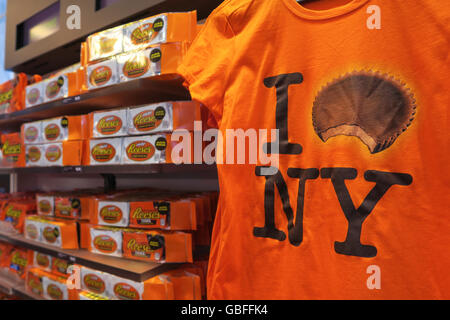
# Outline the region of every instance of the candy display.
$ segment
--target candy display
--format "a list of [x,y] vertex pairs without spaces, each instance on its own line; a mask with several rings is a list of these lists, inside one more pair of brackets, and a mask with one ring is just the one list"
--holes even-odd
[[194,121],[201,121],[201,111],[198,103],[189,101],[183,102],[167,102],[148,105],[131,108],[128,109],[128,135],[139,135],[155,133],[170,132],[180,129],[185,129],[189,131],[194,131]]
[[123,48],[125,52],[146,48],[150,45],[172,42],[188,41],[192,41],[196,35],[197,20],[195,11],[190,12],[180,13],[167,13],[147,18],[125,25],[124,28]]
[[4,134],[1,136],[2,148],[2,167],[25,167],[25,149],[21,137],[20,133],[11,133],[9,134]]
[[89,130],[91,138],[106,138],[126,136],[127,134],[127,109],[120,109],[118,110],[104,111],[94,112],[89,115],[90,120],[89,123],[90,128]]
[[89,90],[108,86],[119,83],[120,79],[117,61],[116,57],[112,57],[107,60],[94,64],[88,65],[86,70],[87,76],[87,86]]
[[[88,134],[87,130],[88,116],[67,116],[65,117],[60,117],[42,121],[41,123],[42,133],[43,134],[41,139],[42,143],[51,143],[68,141],[79,140],[83,140],[87,138]],[[26,133],[21,134],[24,136]]]
[[68,220],[59,219],[36,216],[30,216],[26,218],[24,235],[28,239],[41,242],[45,244],[65,249],[78,249],[78,238],[76,222]]

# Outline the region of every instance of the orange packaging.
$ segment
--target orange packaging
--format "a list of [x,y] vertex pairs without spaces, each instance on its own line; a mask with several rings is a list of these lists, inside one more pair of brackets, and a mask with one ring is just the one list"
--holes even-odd
[[179,232],[137,231],[139,230],[127,230],[123,232],[123,256],[131,259],[156,262],[166,262],[170,263],[189,262],[193,262],[192,251],[192,239],[190,234]]
[[[189,199],[175,200],[161,200],[156,197],[152,200],[150,196],[143,196],[139,198],[133,197],[123,197],[129,200],[113,199],[99,199],[95,201],[94,213],[91,217],[91,223],[116,227],[123,227],[153,229],[176,230],[195,230],[197,227],[195,203]],[[145,198],[145,200],[140,199]]]
[[22,140],[25,145],[32,144],[37,144],[42,143],[43,136],[42,131],[42,121],[38,121],[36,122],[24,123],[21,127],[21,134]]
[[123,257],[122,242],[123,244],[123,232],[125,229],[106,227],[97,226],[93,226],[89,228],[89,251],[98,254],[113,256],[118,257]]
[[27,76],[23,73],[19,73],[14,80],[8,81],[0,85],[0,114],[4,114],[19,111],[25,108],[25,90],[28,81]]
[[0,243],[0,268],[4,268],[9,266],[8,261],[9,263],[9,257],[11,252],[13,248],[13,246],[7,243],[1,242]]
[[31,263],[30,259],[30,255],[28,250],[22,248],[14,247],[10,252],[8,263],[9,270],[14,273],[15,273],[20,277],[24,279],[25,279],[26,275],[26,270],[27,266]]
[[28,268],[26,275],[25,287],[26,291],[43,298],[44,291],[43,287],[43,283],[44,271],[38,268]]
[[195,203],[189,200],[180,200],[178,201],[164,201],[130,202],[129,221],[129,227],[134,228],[164,229],[167,230],[196,230],[196,214]]
[[36,196],[37,214],[43,216],[54,216],[54,195],[52,194],[36,194]]
[[35,251],[30,250],[30,254],[31,256],[29,265],[31,265],[37,268],[39,268],[43,270],[51,272],[52,268],[52,263],[54,258],[52,256],[48,255]]
[[81,200],[74,195],[73,197],[69,196],[55,196],[54,200],[55,202],[55,217],[64,218],[78,219],[82,218],[82,207]]
[[84,145],[85,147],[84,141],[66,141],[62,142],[58,142],[50,144],[29,146],[26,147],[27,155],[27,167],[31,167],[36,166],[41,167],[64,166],[79,166],[82,164]]
[[[30,216],[26,218],[25,237],[32,239],[35,241],[39,241],[49,245],[55,246],[64,249],[78,249],[78,240],[77,225],[75,221],[65,220],[39,216]],[[27,226],[32,224],[33,228]],[[30,236],[28,231],[32,231]]]
[[174,300],[202,300],[202,294],[201,279],[199,275],[191,273],[181,269],[182,270],[175,270],[164,273],[163,275],[168,276],[170,280],[173,284],[174,290]]
[[118,137],[127,135],[127,109],[120,109],[116,110],[111,110],[94,112],[89,114],[89,134],[90,138],[107,138]]
[[80,235],[79,244],[80,249],[85,249],[89,250],[90,246],[90,228],[93,227],[89,222],[85,221],[79,221],[78,223],[80,232],[79,235]]
[[100,60],[114,56],[123,52],[123,26],[119,26],[117,27],[101,31],[93,34],[88,37],[86,42],[87,44],[88,62],[92,62]]
[[27,216],[36,214],[36,202],[33,200],[27,200],[23,199],[19,201],[12,201],[7,204],[4,208],[1,213],[1,220],[8,222],[10,222],[13,227],[21,233],[23,233],[23,229],[25,220]]
[[190,131],[194,131],[194,121],[202,121],[200,104],[193,101],[181,101],[179,102],[166,102],[131,108],[128,109],[128,134],[133,135],[152,134],[164,132],[172,132],[178,129],[184,129]]
[[143,282],[136,282],[118,277],[110,274],[112,297],[116,300],[174,300],[174,286],[169,277],[162,275],[151,278]]
[[88,115],[83,115],[79,116],[68,116],[55,118],[42,121],[42,143],[51,143],[68,141],[77,140],[82,140],[87,139],[88,135]]
[[87,48],[87,44],[86,42],[82,42],[81,44],[80,55],[80,63],[82,67],[86,67],[88,62],[88,55]]
[[79,300],[78,293],[76,289],[69,289],[67,285],[67,277],[63,277],[49,273],[43,272],[42,280],[43,290],[43,295],[45,299],[52,300]]
[[197,15],[195,10],[190,12],[165,13],[147,18],[134,22],[128,24],[123,27],[124,32],[123,45],[124,52],[132,51],[145,48],[151,45],[174,42],[187,41],[192,41],[195,37],[197,33]]
[[125,53],[117,56],[117,63],[120,76],[120,82],[125,82],[137,79],[142,78],[165,74],[172,74],[176,73],[177,69],[180,64],[183,57],[188,48],[188,44],[184,42],[178,43],[170,43],[158,45],[144,50]]
[[65,277],[69,275],[69,267],[73,265],[66,260],[58,258],[53,258],[52,261],[51,268],[51,272],[56,275]]
[[83,164],[87,166],[90,165],[117,165],[121,163],[122,153],[122,146],[123,138],[114,138],[112,139],[89,140],[85,144],[86,151],[83,156]]
[[25,149],[23,145],[20,133],[12,133],[10,134],[5,134],[1,136],[2,148],[2,153],[3,157],[2,162],[2,167],[25,167]]

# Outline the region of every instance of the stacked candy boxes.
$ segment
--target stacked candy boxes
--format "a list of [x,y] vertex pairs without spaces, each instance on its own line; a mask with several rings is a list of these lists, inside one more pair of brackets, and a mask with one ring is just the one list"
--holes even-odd
[[[183,102],[167,102],[111,111],[97,112],[90,115],[89,119],[90,129],[89,152],[85,154],[85,164],[90,165],[170,163],[174,161],[171,156],[173,148],[177,146],[179,142],[172,142],[172,137],[169,133],[179,129],[191,132],[194,130],[194,121],[201,121],[203,111],[198,103],[189,101]],[[181,151],[186,152],[187,158],[192,161],[193,154],[192,149]],[[192,142],[192,134],[190,137]]]
[[18,247],[4,242],[0,242],[0,269],[4,270],[21,278],[24,279],[26,275],[26,269],[29,264],[31,260],[30,254],[28,250],[23,248]]
[[25,91],[27,85],[31,85],[41,80],[41,77],[36,75],[34,76],[28,76],[23,73],[20,73],[16,75],[15,79],[0,84],[0,114],[4,114],[19,111],[25,108]]
[[85,58],[87,64],[87,77],[86,81],[89,89],[94,89],[140,78],[158,75],[176,73],[177,68],[189,45],[198,33],[196,11],[181,13],[165,13],[94,34],[88,37],[86,44],[82,49],[86,49]]
[[[137,282],[119,277],[114,275],[81,266],[72,266],[71,271],[75,270],[76,275],[80,278],[75,280],[73,275],[69,281],[69,275],[63,275],[58,272],[50,271],[44,269],[39,266],[34,265],[29,267],[26,274],[26,290],[45,299],[52,300],[199,300],[202,298],[201,291],[201,277],[197,274],[202,271],[194,267],[183,268],[159,275],[142,282]],[[80,287],[76,288],[74,281],[79,283]]]
[[36,205],[35,201],[34,194],[20,193],[15,194],[4,194],[0,195],[0,221],[3,221],[9,224],[20,233],[22,233],[27,216],[36,215]]
[[88,134],[87,130],[88,120],[88,116],[67,116],[41,121],[23,124],[21,132],[22,140],[25,146],[26,162],[26,167],[72,166],[81,165],[83,152],[84,142],[87,138]]
[[215,205],[216,197],[215,193],[197,194],[186,194],[164,191],[141,191],[121,193],[95,198],[90,223],[82,226],[81,232],[86,248],[95,253],[131,259],[162,263],[167,262],[172,263],[193,262],[193,248],[199,246],[208,244],[210,235],[209,222],[211,218],[211,210]]
[[44,299],[55,300],[184,300],[198,300],[202,298],[202,287],[201,282],[205,276],[199,267],[193,266],[182,266],[178,269],[160,275],[142,282],[137,282],[82,266],[74,265],[64,260],[31,250],[15,247],[6,243],[0,243],[0,267],[25,279],[26,290]]
[[2,143],[1,152],[1,159],[0,163],[1,167],[5,168],[12,168],[25,167],[25,148],[23,143],[21,137],[20,133],[10,133],[1,135],[1,145]]
[[[198,103],[189,101],[167,102],[142,106],[97,112],[87,115],[62,117],[23,124],[20,137],[18,134],[1,136],[4,140],[3,149],[3,163],[18,166],[37,167],[62,166],[136,164],[170,163],[174,161],[171,156],[173,150],[180,142],[172,142],[171,132],[180,129],[191,132],[195,129],[194,122],[202,120],[205,116],[205,112]],[[175,155],[186,161],[193,161],[193,151],[192,134],[190,134],[191,143],[186,144],[191,148],[186,150],[182,149]]]
[[25,90],[25,105],[27,109],[41,104],[63,99],[72,96],[79,94],[86,90],[85,77],[85,68],[79,63],[61,70],[55,73],[50,77],[42,81],[37,81],[34,83],[27,86]]
[[[24,234],[27,239],[66,249],[84,248],[94,253],[138,260],[157,262],[173,262],[180,263],[193,261],[193,247],[209,246],[210,240],[212,217],[217,201],[217,193],[190,194],[150,189],[140,189],[104,194],[97,191],[79,191],[68,193],[53,193],[37,194],[35,206],[39,215],[26,217],[24,225]],[[77,226],[80,232],[78,237]]]

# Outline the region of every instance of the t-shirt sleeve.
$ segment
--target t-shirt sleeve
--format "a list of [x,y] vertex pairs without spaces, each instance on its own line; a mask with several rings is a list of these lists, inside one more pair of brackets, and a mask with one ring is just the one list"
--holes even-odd
[[184,58],[182,63],[178,69],[178,73],[182,75],[185,80],[185,84],[189,89],[193,100],[198,101],[207,107],[213,114],[218,122],[222,117],[223,103],[227,82],[232,64],[232,58],[234,34],[228,20],[226,15],[216,9],[210,16],[203,27]]

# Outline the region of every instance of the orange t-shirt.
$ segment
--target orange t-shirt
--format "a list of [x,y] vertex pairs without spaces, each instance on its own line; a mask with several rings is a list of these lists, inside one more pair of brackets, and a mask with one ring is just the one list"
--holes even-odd
[[[218,164],[221,196],[213,233],[208,280],[209,299],[450,299],[450,204],[448,141],[450,1],[359,0],[311,2],[306,8],[293,0],[227,0],[213,12],[190,49],[179,71],[185,79],[193,98],[207,106],[215,116],[220,130],[233,129],[279,129],[279,163],[271,174],[263,173],[260,164]],[[264,148],[268,152],[276,152],[276,148]]]

